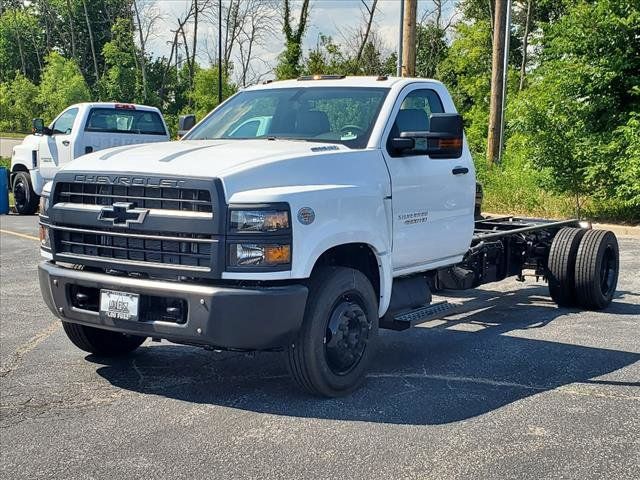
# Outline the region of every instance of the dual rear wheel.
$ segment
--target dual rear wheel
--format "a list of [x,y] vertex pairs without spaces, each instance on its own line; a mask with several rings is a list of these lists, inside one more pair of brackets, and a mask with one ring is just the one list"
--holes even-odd
[[580,307],[593,310],[598,310],[607,307],[611,302],[616,289],[619,270],[619,251],[616,237],[612,232],[603,230],[587,230],[575,228],[563,228],[555,236],[551,246],[547,265],[548,269],[549,290],[552,298],[559,306],[572,307]]

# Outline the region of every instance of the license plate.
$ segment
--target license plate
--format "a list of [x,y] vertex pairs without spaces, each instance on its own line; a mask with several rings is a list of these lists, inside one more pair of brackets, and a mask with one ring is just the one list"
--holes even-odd
[[137,320],[138,314],[139,295],[130,293],[107,290],[101,290],[100,311],[101,314],[109,318],[120,320]]

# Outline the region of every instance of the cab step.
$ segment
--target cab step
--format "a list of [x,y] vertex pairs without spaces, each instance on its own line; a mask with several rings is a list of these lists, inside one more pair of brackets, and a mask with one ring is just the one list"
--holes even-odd
[[439,319],[452,314],[457,309],[458,305],[452,304],[447,301],[443,301],[420,307],[393,315],[389,316],[388,314],[380,320],[380,328],[389,329],[399,331],[405,330],[412,327],[432,320]]

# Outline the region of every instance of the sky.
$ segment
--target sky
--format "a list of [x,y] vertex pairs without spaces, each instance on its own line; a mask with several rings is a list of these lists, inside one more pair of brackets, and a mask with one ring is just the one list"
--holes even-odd
[[[350,28],[355,29],[362,21],[361,0],[311,0],[309,23],[304,39],[304,52],[306,53],[318,43],[321,34],[332,36],[338,44],[341,40],[340,33]],[[176,29],[176,18],[183,14],[190,4],[190,0],[152,0],[153,7],[160,13],[162,18],[157,22],[148,47],[149,53],[155,56],[169,55],[170,48],[168,44],[173,38],[171,31]],[[400,0],[379,0],[374,19],[375,28],[388,52],[397,50],[400,16]],[[283,47],[283,35],[278,27],[277,33],[266,40],[264,45],[256,53],[257,60],[253,64],[255,69],[262,73],[269,70],[268,64],[273,68]],[[217,28],[213,25],[199,25],[198,45],[198,59],[201,64],[209,64],[209,59],[215,56],[217,41]],[[419,0],[418,17],[426,10],[434,7],[431,0]],[[301,0],[292,2],[294,9],[300,9]],[[371,5],[371,0],[366,1]],[[454,0],[450,0],[452,6]]]

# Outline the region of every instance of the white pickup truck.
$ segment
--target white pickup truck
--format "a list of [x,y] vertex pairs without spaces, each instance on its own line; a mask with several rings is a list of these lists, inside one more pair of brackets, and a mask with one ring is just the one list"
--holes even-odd
[[169,141],[169,133],[161,113],[157,108],[141,105],[113,103],[83,103],[70,106],[58,115],[49,126],[45,127],[42,119],[33,119],[33,134],[26,137],[23,143],[13,148],[11,165],[10,184],[13,192],[17,212],[21,214],[33,214],[38,206],[38,198],[45,183],[51,180],[58,171],[72,160],[88,153],[116,146],[165,141]]
[[112,149],[91,154],[65,167],[45,189],[42,201],[40,285],[46,304],[62,321],[66,333],[75,346],[98,355],[126,354],[138,348],[147,337],[213,349],[283,351],[292,376],[301,387],[318,396],[344,395],[361,385],[375,350],[379,327],[400,330],[452,313],[452,304],[432,301],[432,292],[472,288],[509,277],[523,278],[528,269],[549,282],[550,295],[558,305],[600,309],[610,304],[616,288],[619,266],[617,240],[611,232],[595,230],[575,220],[551,221],[511,217],[474,219],[475,185],[474,165],[463,135],[462,121],[445,86],[437,81],[407,78],[318,76],[261,85],[238,92],[204,119],[179,142]]

